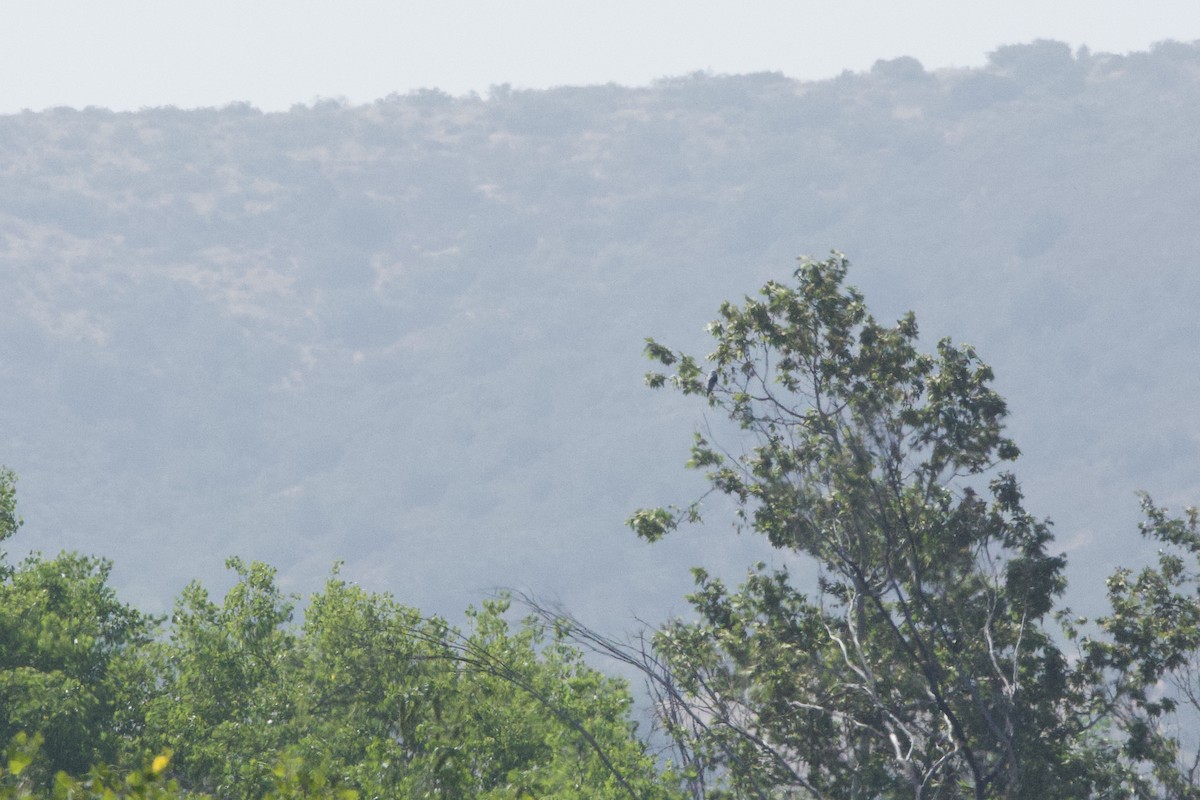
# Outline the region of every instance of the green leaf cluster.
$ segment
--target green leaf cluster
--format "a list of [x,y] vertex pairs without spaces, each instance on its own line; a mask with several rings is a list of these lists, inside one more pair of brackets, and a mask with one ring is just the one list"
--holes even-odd
[[[971,347],[943,339],[925,353],[911,312],[888,326],[874,320],[860,292],[845,283],[849,262],[837,252],[824,260],[802,259],[790,283],[769,282],[741,304],[725,303],[708,329],[716,344],[704,360],[647,340],[646,355],[670,371],[648,375],[649,386],[702,395],[734,423],[740,435],[697,433],[688,466],[705,472],[712,491],[727,496],[737,509],[737,525],[804,563],[817,577],[802,589],[786,569],[755,568],[736,590],[699,569],[691,601],[697,619],[674,621],[657,632],[648,673],[670,705],[662,717],[691,771],[694,795],[728,791],[734,796],[986,798],[1122,796],[1165,784],[1145,781],[1145,764],[1171,751],[1168,737],[1149,737],[1141,748],[1115,711],[1122,703],[1148,719],[1169,706],[1149,700],[1149,686],[1193,657],[1200,644],[1200,605],[1176,592],[1199,576],[1170,559],[1134,584],[1119,572],[1112,587],[1116,616],[1103,622],[1116,641],[1106,650],[1092,642],[1089,658],[1072,657],[1061,648],[1078,639],[1074,629],[1055,630],[1053,613],[1065,586],[1063,555],[1053,553],[1050,525],[1026,512],[1018,481],[1004,466],[1020,453],[1004,432],[1007,404],[992,387],[993,374]],[[701,503],[639,511],[628,522],[637,534],[652,541],[701,516]],[[1158,537],[1194,549],[1194,530],[1150,515]],[[703,379],[711,367],[718,377],[710,395]]]
[[[9,745],[0,778],[0,797],[76,798],[334,798],[377,797],[516,798],[528,797],[663,798],[674,796],[631,720],[632,698],[625,683],[586,666],[579,651],[532,618],[513,621],[506,597],[470,609],[463,629],[342,580],[336,568],[322,590],[308,597],[302,622],[295,621],[296,599],[280,591],[272,567],[229,559],[236,581],[220,599],[195,582],[183,591],[169,619],[152,618],[120,602],[109,584],[110,563],[66,552],[50,560],[37,555],[4,570],[0,588],[0,741]],[[14,499],[9,478],[0,497],[11,520]]]

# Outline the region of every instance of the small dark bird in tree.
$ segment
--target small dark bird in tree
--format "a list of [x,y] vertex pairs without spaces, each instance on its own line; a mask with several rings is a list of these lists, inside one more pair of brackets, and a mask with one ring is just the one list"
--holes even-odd
[[718,381],[718,373],[716,369],[710,371],[707,379],[706,390],[706,395],[710,397]]

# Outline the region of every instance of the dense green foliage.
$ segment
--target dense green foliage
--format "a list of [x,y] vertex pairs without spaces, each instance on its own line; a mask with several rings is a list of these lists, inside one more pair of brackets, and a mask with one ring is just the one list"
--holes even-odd
[[[1178,769],[1179,742],[1163,724],[1178,704],[1162,687],[1163,676],[1174,676],[1176,693],[1196,701],[1194,660],[1200,641],[1199,573],[1174,554],[1136,578],[1120,571],[1109,584],[1115,614],[1098,622],[1106,637],[1083,638],[1075,622],[1060,628],[1053,612],[1065,585],[1065,557],[1052,554],[1050,526],[1026,512],[1015,476],[1000,467],[1020,452],[1002,430],[1007,405],[991,387],[992,373],[971,348],[940,340],[933,354],[922,353],[911,312],[890,327],[875,322],[858,291],[844,284],[848,262],[838,253],[824,261],[802,260],[792,285],[770,282],[740,306],[727,302],[709,329],[716,342],[708,366],[650,340],[646,355],[672,371],[647,375],[648,384],[702,397],[736,424],[735,432],[697,434],[689,466],[705,471],[713,491],[731,499],[740,529],[765,537],[773,547],[815,571],[815,580],[760,566],[735,590],[700,569],[692,602],[698,619],[667,624],[654,638],[654,657],[641,662],[668,708],[663,718],[692,774],[695,795],[723,787],[737,796],[874,797],[1000,797],[1196,796],[1197,763]],[[629,520],[635,532],[652,541],[702,514],[696,505],[641,510]],[[1150,507],[1148,532],[1194,555],[1200,553],[1194,514],[1186,524]]]
[[[469,611],[466,631],[331,576],[324,590],[309,597],[302,626],[293,625],[293,602],[278,589],[271,567],[229,560],[239,580],[218,603],[197,583],[185,589],[166,627],[118,601],[108,583],[108,563],[68,553],[53,559],[34,557],[6,570],[0,589],[0,736],[11,745],[0,783],[0,796],[110,797],[113,791],[128,797],[392,797],[507,798],[561,796],[588,798],[665,798],[672,795],[630,721],[631,697],[623,682],[585,666],[577,649],[566,646],[530,619],[514,627],[507,621],[508,601],[499,598]],[[7,535],[17,528],[11,474],[0,481],[0,517]]]

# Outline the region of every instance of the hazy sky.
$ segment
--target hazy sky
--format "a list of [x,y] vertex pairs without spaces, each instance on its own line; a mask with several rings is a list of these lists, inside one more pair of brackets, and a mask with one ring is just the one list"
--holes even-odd
[[523,88],[603,83],[644,84],[658,77],[706,70],[721,74],[773,70],[801,79],[824,79],[847,69],[866,70],[878,59],[912,55],[928,68],[981,65],[996,46],[1050,38],[1109,52],[1143,50],[1160,39],[1200,40],[1200,0],[762,0],[472,0],[6,0],[0,38],[0,113],[65,105],[134,109],[151,105],[206,106],[244,100],[273,111],[326,96],[364,102],[396,92],[435,87],[457,95],[504,83]]

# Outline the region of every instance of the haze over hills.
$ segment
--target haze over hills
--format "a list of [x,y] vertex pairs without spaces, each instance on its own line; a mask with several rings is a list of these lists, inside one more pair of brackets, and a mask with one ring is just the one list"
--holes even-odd
[[1200,44],[1165,43],[1146,53],[1112,57],[1045,41],[999,49],[984,69],[927,72],[912,58],[878,63],[870,72],[809,84],[771,74],[669,78],[645,89],[604,86],[455,97],[427,91],[354,107],[331,101],[267,115],[245,105],[217,109],[59,110],[0,117],[0,278],[7,291],[0,354],[6,397],[0,409],[0,461],[16,469],[25,527],[9,551],[75,549],[112,557],[125,599],[161,611],[190,578],[221,586],[226,555],[261,559],[280,567],[286,587],[310,591],[339,559],[348,578],[451,617],[498,585],[556,596],[582,616],[614,626],[682,610],[690,565],[704,562],[733,577],[766,552],[719,521],[653,547],[638,543],[622,522],[636,507],[693,500],[702,482],[682,468],[693,429],[705,423],[704,407],[643,389],[642,337],[707,353],[705,326],[720,304],[790,274],[796,255],[842,250],[878,318],[915,311],[929,345],[944,335],[976,345],[1011,405],[1013,434],[1026,453],[1016,466],[1034,513],[1050,516],[1072,560],[1070,603],[1089,610],[1114,566],[1139,560],[1137,488],[1172,506],[1200,502],[1199,307],[1200,214]]

